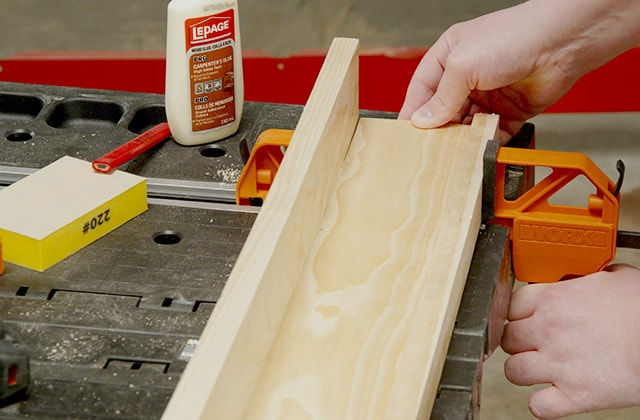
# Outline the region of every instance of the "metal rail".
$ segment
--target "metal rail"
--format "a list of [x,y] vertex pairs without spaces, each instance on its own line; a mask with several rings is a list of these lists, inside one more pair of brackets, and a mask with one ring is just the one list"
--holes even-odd
[[[166,198],[223,203],[235,204],[235,184],[217,182],[213,182],[159,178],[147,178],[147,186],[148,196],[154,198]],[[23,167],[0,165],[0,188],[5,187],[35,172],[38,169]]]

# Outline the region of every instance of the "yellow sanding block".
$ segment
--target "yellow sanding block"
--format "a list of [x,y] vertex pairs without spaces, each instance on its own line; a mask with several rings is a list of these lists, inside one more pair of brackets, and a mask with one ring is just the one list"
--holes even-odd
[[66,156],[58,160],[0,191],[0,235],[3,239],[3,257],[5,261],[33,269],[43,271],[147,210],[146,178],[120,171],[107,174],[94,172],[89,162]]

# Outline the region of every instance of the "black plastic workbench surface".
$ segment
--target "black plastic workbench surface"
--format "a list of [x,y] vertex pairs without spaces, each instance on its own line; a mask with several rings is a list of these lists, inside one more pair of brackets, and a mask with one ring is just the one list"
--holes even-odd
[[[32,384],[28,401],[9,408],[24,414],[43,416],[95,416],[145,418],[159,418],[189,357],[190,343],[199,336],[220,294],[226,279],[256,214],[152,204],[148,211],[43,273],[8,264],[0,283],[0,313],[5,324],[18,337],[30,352]],[[181,241],[156,242],[157,234],[181,236]]]
[[[121,168],[148,178],[182,181],[173,191],[180,197],[150,198],[150,210],[42,273],[9,264],[0,280],[0,317],[6,328],[22,342],[30,352],[31,382],[27,399],[0,408],[1,418],[160,418],[228,276],[258,211],[206,200],[194,201],[180,189],[191,182],[215,190],[232,190],[249,151],[262,131],[269,128],[295,128],[302,106],[246,102],[239,133],[223,141],[204,146],[184,147],[169,140]],[[164,98],[160,95],[0,83],[0,186],[3,168],[40,168],[66,155],[91,161],[165,119]],[[481,232],[480,251],[491,255],[475,258],[469,279],[477,284],[466,289],[432,418],[472,418],[477,404],[477,384],[487,337],[488,312],[499,271],[504,271],[506,232],[492,229]],[[387,113],[363,112],[363,116],[390,117]]]

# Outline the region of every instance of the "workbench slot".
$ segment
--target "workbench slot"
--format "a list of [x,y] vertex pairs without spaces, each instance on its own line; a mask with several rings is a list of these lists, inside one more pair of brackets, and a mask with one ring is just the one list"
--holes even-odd
[[215,306],[216,302],[212,301],[205,301],[197,300],[194,305],[193,308],[192,312],[197,312],[202,309],[203,310],[208,312],[209,313],[212,311]]
[[165,109],[164,105],[149,105],[136,110],[131,121],[128,126],[129,131],[137,134],[141,134],[159,124],[167,121]]
[[29,120],[36,118],[44,106],[44,102],[38,97],[30,95],[24,95],[0,93],[0,118],[8,117]]
[[142,296],[138,295],[128,294],[122,294],[110,293],[87,291],[78,290],[60,289],[56,289],[52,288],[49,293],[46,300],[50,301],[55,299],[53,298],[60,295],[66,295],[77,294],[87,296],[92,295],[98,297],[130,298],[136,300],[135,307],[139,307],[140,301],[142,300]]
[[123,368],[134,371],[139,371],[147,368],[166,374],[168,373],[171,363],[167,361],[144,359],[110,357],[106,362],[102,368],[106,370],[118,370]]
[[77,126],[86,127],[90,126],[95,127],[116,126],[124,114],[124,107],[120,104],[115,102],[84,99],[69,99],[63,101],[56,105],[51,114],[46,121],[48,125],[55,128],[73,128]]

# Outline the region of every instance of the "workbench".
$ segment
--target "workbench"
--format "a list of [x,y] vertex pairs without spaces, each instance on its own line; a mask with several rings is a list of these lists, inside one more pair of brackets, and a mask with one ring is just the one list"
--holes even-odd
[[[10,402],[0,409],[2,418],[48,418],[55,416],[159,419],[192,353],[260,208],[235,205],[235,183],[259,134],[269,128],[294,129],[303,106],[246,101],[240,129],[234,136],[219,142],[201,146],[185,147],[169,140],[119,168],[148,178],[149,210],[41,274],[9,263],[0,281],[0,319],[12,336],[17,337],[30,354],[31,383],[25,400]],[[65,155],[91,161],[166,119],[163,95],[0,82],[0,189]],[[480,231],[439,388],[432,418],[468,419],[478,417],[482,361],[498,343],[512,285],[508,233],[505,227],[486,225]],[[362,117],[395,118],[393,113],[361,111]]]

